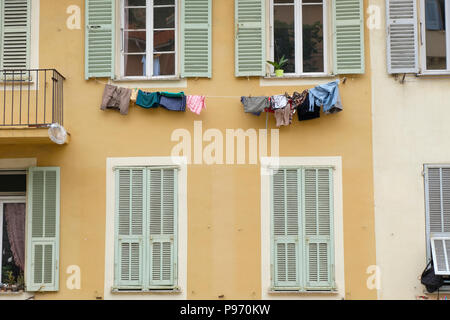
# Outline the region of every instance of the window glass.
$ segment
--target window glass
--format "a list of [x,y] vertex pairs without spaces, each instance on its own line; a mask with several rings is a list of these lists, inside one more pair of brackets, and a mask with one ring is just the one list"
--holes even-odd
[[446,70],[447,68],[446,36],[446,22],[445,11],[446,9],[444,0],[425,0],[426,34],[426,66],[428,70]]
[[294,20],[295,10],[294,5],[288,5],[274,5],[274,53],[275,61],[277,62],[284,56],[289,62],[282,67],[286,73],[295,73],[295,18]]
[[302,45],[303,49],[303,72],[324,72],[324,57],[323,34],[323,7],[320,1],[314,1],[315,4],[303,4],[302,9],[303,27],[302,25],[303,37],[303,41]]

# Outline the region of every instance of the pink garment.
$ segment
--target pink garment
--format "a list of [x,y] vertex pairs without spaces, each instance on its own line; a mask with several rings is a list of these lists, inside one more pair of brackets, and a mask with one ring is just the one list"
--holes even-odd
[[186,98],[186,105],[188,108],[190,110],[198,115],[200,115],[202,109],[206,109],[205,98],[205,96],[188,95]]

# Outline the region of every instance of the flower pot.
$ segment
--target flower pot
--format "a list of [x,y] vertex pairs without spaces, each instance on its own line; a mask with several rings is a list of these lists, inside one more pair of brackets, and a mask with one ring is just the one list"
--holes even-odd
[[275,73],[276,77],[282,77],[284,74],[284,70],[280,69],[276,69],[278,70],[275,70]]

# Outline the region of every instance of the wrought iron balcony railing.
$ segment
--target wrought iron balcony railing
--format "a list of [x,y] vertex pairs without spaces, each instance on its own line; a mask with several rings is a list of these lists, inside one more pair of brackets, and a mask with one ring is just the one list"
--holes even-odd
[[64,117],[64,112],[63,83],[65,79],[56,69],[27,69],[17,70],[0,70],[0,107],[0,128],[23,127],[35,128],[42,127],[47,127],[54,122],[63,125]]

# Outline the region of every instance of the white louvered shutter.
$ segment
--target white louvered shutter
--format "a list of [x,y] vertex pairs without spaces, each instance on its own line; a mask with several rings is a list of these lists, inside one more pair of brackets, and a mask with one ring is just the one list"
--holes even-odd
[[333,0],[334,39],[334,62],[336,74],[359,74],[364,73],[365,68],[364,45],[364,25],[363,4],[363,0]]
[[445,233],[450,233],[450,167],[431,167],[426,169],[426,180],[427,204],[428,225],[427,227],[429,235]]
[[332,169],[303,169],[303,200],[304,220],[303,224],[304,228],[305,241],[306,271],[306,289],[313,290],[323,289],[328,290],[334,288],[333,233],[332,213],[333,209],[332,200]]
[[59,226],[60,204],[60,171],[58,167],[38,168],[29,168],[27,192],[28,190],[27,230],[26,241],[27,245],[26,254],[26,277],[25,279],[27,291],[58,291],[59,287]]
[[88,79],[94,77],[107,77],[114,78],[115,22],[115,0],[86,0],[86,19],[85,42],[85,78]]
[[172,288],[176,286],[177,282],[177,226],[176,222],[177,216],[177,169],[148,169],[149,185],[148,195],[149,199],[149,229],[150,237],[149,241],[150,245],[149,251],[150,261],[149,273],[150,287],[155,289],[162,288]]
[[0,19],[1,24],[0,25],[1,35],[0,44],[1,50],[0,63],[1,61],[0,69],[29,69],[30,44],[31,22],[31,0],[0,0],[0,8],[1,12]]
[[440,275],[450,275],[450,236],[445,237],[435,237],[431,238],[432,251],[434,268],[435,274]]
[[182,65],[182,77],[207,77],[211,78],[211,34],[212,30],[211,21],[212,0],[184,0],[182,3],[182,25],[181,29]]
[[235,76],[264,76],[266,63],[265,58],[265,0],[235,0]]
[[300,264],[299,253],[299,170],[295,169],[281,169],[273,175],[272,179],[272,231],[272,268],[273,272],[272,276],[274,289],[291,288],[300,288],[300,279],[299,264]]
[[116,169],[116,243],[115,266],[115,287],[123,289],[130,288],[134,288],[138,289],[143,287],[144,243],[144,231],[143,227],[144,223],[146,206],[146,195],[145,169],[141,168],[125,169]]
[[418,36],[416,0],[386,0],[387,42],[387,51],[388,73],[392,74],[405,73],[417,73],[419,69],[418,66]]

